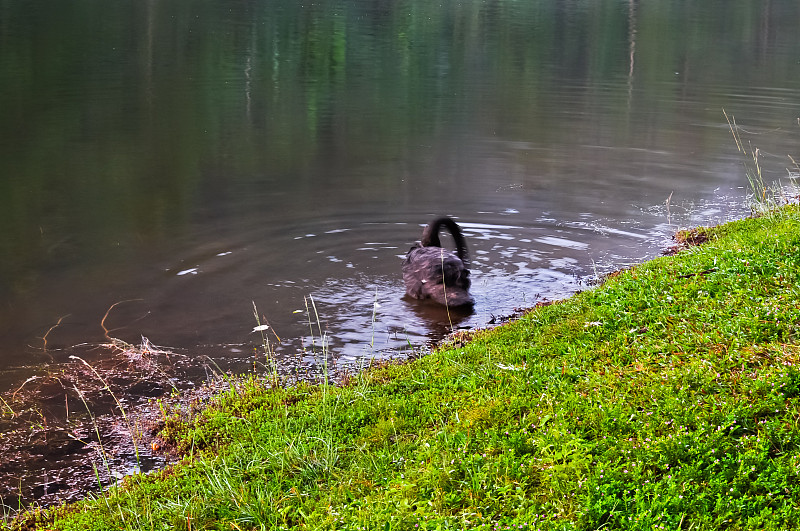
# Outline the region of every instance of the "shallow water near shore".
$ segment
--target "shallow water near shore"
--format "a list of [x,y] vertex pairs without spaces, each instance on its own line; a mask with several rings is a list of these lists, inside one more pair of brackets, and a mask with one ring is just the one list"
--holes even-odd
[[[157,389],[190,388],[217,371],[265,371],[266,360],[252,307],[254,303],[282,372],[315,371],[323,358],[341,370],[407,354],[455,329],[483,327],[515,311],[583,289],[595,276],[658,255],[678,228],[720,222],[748,214],[746,168],[757,149],[764,182],[794,180],[800,92],[796,23],[800,9],[794,2],[612,2],[589,6],[576,3],[397,2],[362,5],[349,2],[235,2],[222,5],[147,2],[112,6],[82,0],[66,4],[0,2],[0,94],[6,110],[0,128],[0,380],[5,399],[43,382],[36,378],[81,366],[71,355],[101,368],[125,361],[104,345],[113,337],[138,346],[144,337],[175,355],[158,363],[171,379]],[[463,228],[471,253],[475,312],[461,317],[403,297],[400,261],[426,223],[437,215],[452,215]],[[14,486],[54,484],[46,477],[61,461],[45,457],[36,466],[12,471]],[[62,383],[35,399],[52,419],[66,416],[72,388]],[[122,403],[139,403],[158,393],[132,381],[117,386]],[[739,152],[722,109],[737,120],[747,153]],[[105,413],[117,407],[105,396]]]

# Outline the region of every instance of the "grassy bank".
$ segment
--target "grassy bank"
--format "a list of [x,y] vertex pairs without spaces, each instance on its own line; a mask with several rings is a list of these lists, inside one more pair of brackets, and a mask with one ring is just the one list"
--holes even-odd
[[800,210],[793,205],[757,219],[750,219],[690,234],[708,242],[620,273],[598,288],[553,305],[538,308],[518,320],[409,363],[384,366],[354,377],[342,386],[303,386],[270,390],[253,381],[243,382],[200,411],[171,414],[163,435],[189,456],[179,465],[159,473],[126,479],[124,486],[87,502],[27,516],[25,527],[39,520],[41,529],[377,529],[791,529],[800,519]]

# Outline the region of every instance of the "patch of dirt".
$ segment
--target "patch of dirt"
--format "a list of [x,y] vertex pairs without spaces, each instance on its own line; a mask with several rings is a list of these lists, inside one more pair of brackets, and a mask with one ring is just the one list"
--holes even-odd
[[615,278],[623,273],[634,269],[635,265],[630,267],[624,267],[610,272],[601,276],[592,278],[588,283],[591,286],[599,286],[606,282],[609,279]]
[[511,314],[500,316],[496,316],[492,315],[492,317],[487,323],[492,327],[514,321],[537,308],[554,304],[556,301],[544,299],[531,306],[527,307],[520,307],[514,308]]
[[668,247],[662,251],[662,255],[667,256],[671,256],[676,254],[691,247],[706,243],[709,239],[709,227],[697,227],[697,228],[681,230],[675,233],[672,238],[676,243]]
[[474,339],[476,335],[488,330],[510,323],[518,319],[537,308],[553,304],[558,301],[548,300],[542,300],[529,307],[518,307],[513,309],[512,313],[499,316],[492,315],[486,328],[463,330],[458,330],[449,334],[443,339],[432,344],[429,348],[433,351],[449,348],[461,348]]

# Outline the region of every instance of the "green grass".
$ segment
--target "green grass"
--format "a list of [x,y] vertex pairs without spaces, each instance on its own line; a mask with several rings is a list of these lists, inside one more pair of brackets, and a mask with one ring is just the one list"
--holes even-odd
[[16,524],[67,530],[144,529],[353,529],[397,530],[438,529],[624,529],[647,530],[792,529],[800,518],[800,209],[792,205],[763,216],[709,229],[707,243],[620,273],[599,287],[559,303],[537,308],[522,318],[412,362],[382,366],[353,377],[343,387],[302,385],[271,389],[256,380],[244,380],[200,412],[170,412],[163,436],[192,456],[160,473],[127,478],[123,485],[84,502],[29,515]]

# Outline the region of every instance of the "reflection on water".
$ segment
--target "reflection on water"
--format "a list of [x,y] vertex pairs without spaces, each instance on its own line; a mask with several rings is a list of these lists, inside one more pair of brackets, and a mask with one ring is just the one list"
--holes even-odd
[[[198,360],[207,355],[223,368],[249,369],[260,346],[252,305],[269,324],[283,363],[315,363],[319,345],[345,366],[401,355],[456,328],[479,328],[517,309],[586,288],[586,278],[656,255],[675,229],[745,215],[746,178],[722,108],[744,125],[743,138],[760,151],[765,180],[786,178],[787,154],[796,154],[800,92],[796,30],[800,6],[791,0],[680,2],[510,2],[401,0],[389,3],[330,1],[303,3],[286,0],[213,3],[146,1],[128,5],[77,1],[60,3],[0,1],[0,227],[0,389],[15,389],[39,363],[66,363],[77,345],[103,343],[105,331],[135,344],[142,335]],[[474,313],[461,317],[403,298],[400,262],[427,222],[439,215],[452,215],[463,227],[472,258]]]
[[[453,214],[464,227],[473,253],[477,311],[459,326],[481,327],[495,315],[578,289],[581,277],[655,254],[662,239],[680,225],[713,222],[743,212],[742,168],[721,109],[739,117],[762,148],[767,177],[781,175],[788,162],[774,153],[790,153],[797,128],[797,43],[791,21],[799,8],[792,2],[749,5],[616,2],[595,6],[467,2],[436,4],[408,1],[380,7],[334,2],[313,6],[251,2],[225,7],[143,3],[130,12],[82,2],[70,7],[3,3],[0,95],[10,112],[0,125],[2,252],[0,364],[8,366],[49,359],[41,355],[42,337],[61,348],[100,338],[99,321],[111,304],[128,300],[109,316],[122,335],[148,337],[234,363],[252,348],[250,304],[254,300],[282,337],[281,350],[290,353],[309,340],[303,297],[314,296],[333,353],[350,357],[384,355],[441,334],[443,320],[413,311],[401,299],[399,259],[434,215]],[[694,40],[674,40],[656,28],[688,30]]]

